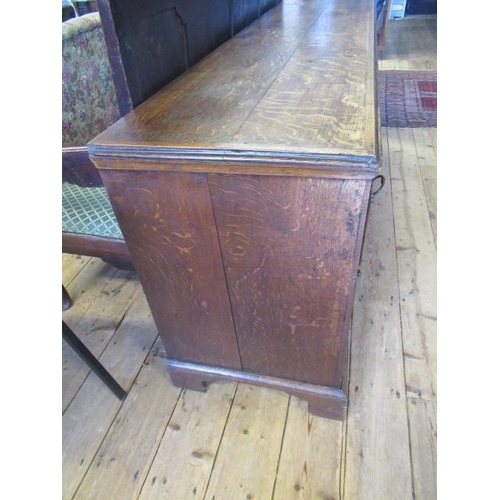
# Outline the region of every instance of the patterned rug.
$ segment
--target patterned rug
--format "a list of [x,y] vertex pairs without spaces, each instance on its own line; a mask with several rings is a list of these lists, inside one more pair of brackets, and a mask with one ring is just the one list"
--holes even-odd
[[380,106],[382,126],[389,127],[437,127],[437,71],[378,71],[380,98]]

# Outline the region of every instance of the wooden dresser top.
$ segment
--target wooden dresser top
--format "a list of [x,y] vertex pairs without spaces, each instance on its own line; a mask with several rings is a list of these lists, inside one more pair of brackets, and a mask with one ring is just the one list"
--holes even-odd
[[374,29],[374,0],[284,0],[275,7],[94,139],[89,144],[90,158],[138,158],[171,161],[209,160],[219,162],[258,162],[270,163],[278,161],[300,164],[309,162],[354,164],[357,168],[378,171],[378,114],[376,100]]

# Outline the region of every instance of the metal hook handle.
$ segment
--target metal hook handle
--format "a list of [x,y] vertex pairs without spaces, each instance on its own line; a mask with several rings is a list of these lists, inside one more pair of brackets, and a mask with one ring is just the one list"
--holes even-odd
[[379,175],[375,177],[374,178],[372,182],[373,183],[378,179],[379,179],[381,184],[380,187],[373,192],[371,194],[372,199],[376,194],[378,194],[385,184],[385,176],[383,175]]

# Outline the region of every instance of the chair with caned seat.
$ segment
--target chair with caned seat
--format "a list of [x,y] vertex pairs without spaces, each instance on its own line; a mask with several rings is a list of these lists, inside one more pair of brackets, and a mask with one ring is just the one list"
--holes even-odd
[[87,143],[120,117],[106,46],[101,25],[100,15],[96,12],[74,18],[62,23],[62,252],[97,257],[119,268],[134,270],[133,264],[109,199],[98,172],[88,157]]
[[[99,257],[120,268],[133,269],[131,259],[109,199],[98,172],[89,159],[86,144],[95,136],[117,120],[120,116],[105,43],[99,13],[93,13],[73,18],[62,23],[62,252]],[[127,393],[63,320],[62,325],[62,337],[119,399],[125,398]],[[62,309],[68,309],[72,304],[72,300],[63,285],[62,290]]]

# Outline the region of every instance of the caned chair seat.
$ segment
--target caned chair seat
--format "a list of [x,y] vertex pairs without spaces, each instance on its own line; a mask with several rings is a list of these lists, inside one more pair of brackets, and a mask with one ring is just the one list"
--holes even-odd
[[106,191],[104,187],[81,187],[75,184],[63,183],[62,188],[62,232],[96,236],[119,239],[124,239],[117,221]]

